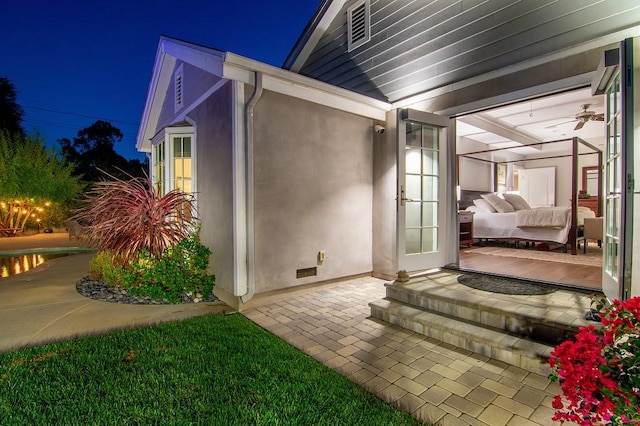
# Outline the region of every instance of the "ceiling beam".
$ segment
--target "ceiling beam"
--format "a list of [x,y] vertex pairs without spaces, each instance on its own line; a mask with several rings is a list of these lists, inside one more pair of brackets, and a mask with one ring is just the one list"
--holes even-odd
[[470,115],[457,118],[459,120],[467,124],[471,125],[487,132],[492,133],[519,144],[526,145],[533,149],[542,150],[542,147],[538,145],[542,141],[518,131],[485,114],[479,113],[478,114]]

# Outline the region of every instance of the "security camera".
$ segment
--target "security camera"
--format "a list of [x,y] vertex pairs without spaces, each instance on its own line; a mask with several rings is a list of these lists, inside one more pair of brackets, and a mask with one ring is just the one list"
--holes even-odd
[[385,127],[379,124],[376,124],[374,127],[375,131],[380,134],[383,134],[385,131],[386,130]]

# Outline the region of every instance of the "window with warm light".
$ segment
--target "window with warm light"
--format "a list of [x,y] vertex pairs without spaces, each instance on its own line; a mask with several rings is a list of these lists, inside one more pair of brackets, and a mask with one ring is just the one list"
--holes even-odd
[[158,194],[163,195],[172,190],[177,189],[193,194],[196,190],[195,179],[195,162],[193,156],[195,152],[195,141],[193,127],[189,125],[168,126],[152,140],[152,181]]
[[173,188],[180,189],[185,192],[189,193],[193,192],[192,187],[192,169],[191,146],[191,136],[172,136],[173,146],[173,160],[174,164],[173,175]]

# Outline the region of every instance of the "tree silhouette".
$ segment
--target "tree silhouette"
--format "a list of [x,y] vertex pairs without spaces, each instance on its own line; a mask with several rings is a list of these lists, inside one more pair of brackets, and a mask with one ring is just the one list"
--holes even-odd
[[10,134],[18,134],[24,137],[24,129],[22,128],[23,110],[21,106],[17,102],[17,95],[13,84],[7,77],[0,77],[0,130],[4,129]]
[[67,160],[75,166],[74,174],[81,177],[85,182],[96,182],[105,177],[101,170],[117,177],[134,176],[144,176],[145,165],[138,160],[128,160],[116,152],[114,148],[115,143],[121,142],[123,138],[122,132],[110,123],[102,120],[98,120],[90,126],[79,131],[73,141],[66,138],[60,139],[61,151]]

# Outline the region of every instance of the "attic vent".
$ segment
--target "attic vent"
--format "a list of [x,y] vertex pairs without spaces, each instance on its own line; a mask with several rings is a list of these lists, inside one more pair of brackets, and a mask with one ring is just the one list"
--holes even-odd
[[175,111],[177,111],[183,107],[183,68],[181,64],[180,67],[176,71],[174,75],[175,100]]
[[348,31],[348,50],[350,51],[369,41],[370,37],[370,13],[369,0],[360,0],[347,9]]

